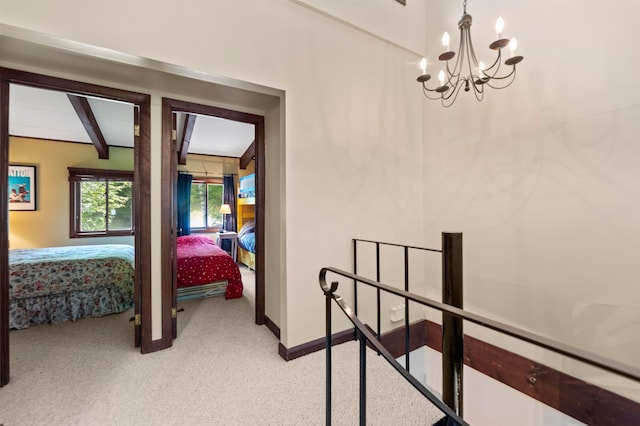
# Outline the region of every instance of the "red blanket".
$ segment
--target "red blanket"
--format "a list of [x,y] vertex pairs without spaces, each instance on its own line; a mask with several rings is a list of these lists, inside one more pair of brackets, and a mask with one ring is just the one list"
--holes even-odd
[[177,237],[177,288],[199,285],[227,279],[228,283],[225,295],[226,299],[238,298],[242,296],[243,287],[239,268],[231,256],[216,245],[210,237],[195,235]]

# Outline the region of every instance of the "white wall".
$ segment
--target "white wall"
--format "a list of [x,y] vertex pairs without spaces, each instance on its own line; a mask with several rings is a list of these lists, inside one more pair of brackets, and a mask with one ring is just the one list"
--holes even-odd
[[[415,90],[416,55],[287,0],[256,0],[193,2],[178,7],[168,2],[103,2],[74,0],[55,5],[43,0],[29,3],[0,2],[3,23],[181,66],[210,74],[242,80],[286,91],[286,186],[280,189],[286,194],[286,214],[280,220],[286,224],[285,270],[286,293],[282,295],[283,345],[291,347],[322,336],[324,328],[323,302],[317,279],[320,266],[333,265],[346,269],[350,267],[350,239],[354,236],[392,240],[420,245],[422,237],[422,165],[423,159],[420,96]],[[410,200],[410,208],[398,210],[388,208],[398,200]],[[158,204],[160,188],[152,187],[152,203]],[[159,133],[152,133],[153,154],[157,151]],[[159,254],[154,251],[152,262],[159,263]],[[151,164],[156,177],[158,164]],[[160,161],[155,154],[151,163]],[[154,277],[154,289],[160,285]]]
[[[474,16],[473,35],[488,40],[475,44],[479,59],[490,58],[485,47],[492,37],[495,18],[501,14],[506,22],[505,35],[517,37],[523,58],[514,85],[501,91],[487,91],[484,102],[477,103],[471,93],[461,93],[456,104],[447,110],[434,101],[424,100],[425,137],[424,154],[425,242],[437,241],[441,229],[464,232],[465,303],[468,308],[634,366],[640,367],[640,261],[640,192],[639,141],[640,131],[640,58],[636,53],[640,30],[635,21],[640,14],[640,2],[620,0],[604,1],[522,1],[469,2],[468,12]],[[441,12],[430,18],[428,35],[435,54],[439,51],[444,19],[450,20],[450,34],[462,9],[439,0],[432,5]],[[539,360],[578,376],[585,369],[544,353]],[[613,390],[638,395],[638,384]]]

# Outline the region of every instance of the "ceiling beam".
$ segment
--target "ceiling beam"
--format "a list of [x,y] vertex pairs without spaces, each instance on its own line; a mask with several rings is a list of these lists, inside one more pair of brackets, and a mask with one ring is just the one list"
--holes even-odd
[[109,147],[106,142],[90,106],[88,99],[85,97],[69,94],[67,94],[68,97],[87,133],[98,153],[98,157],[101,159],[109,159]]
[[180,143],[178,153],[179,151],[178,164],[181,165],[186,165],[189,146],[194,127],[195,126],[196,116],[195,114],[186,114],[182,136]]
[[245,170],[250,161],[254,159],[255,157],[255,139],[242,155],[240,159],[240,168]]

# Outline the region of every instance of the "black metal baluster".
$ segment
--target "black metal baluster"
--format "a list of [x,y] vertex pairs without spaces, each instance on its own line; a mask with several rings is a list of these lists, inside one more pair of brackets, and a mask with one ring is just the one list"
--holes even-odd
[[360,426],[366,426],[366,337],[360,333],[360,400]]
[[[404,302],[405,300],[405,367],[408,372],[410,371],[410,344],[409,311],[409,300],[405,297]],[[409,260],[408,258],[409,250],[408,246],[404,246],[404,273],[405,283],[404,290],[409,293]]]

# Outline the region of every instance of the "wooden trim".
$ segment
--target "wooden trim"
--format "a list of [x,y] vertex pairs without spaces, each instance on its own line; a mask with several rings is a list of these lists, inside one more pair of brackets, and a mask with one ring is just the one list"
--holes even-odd
[[152,298],[151,261],[152,234],[151,229],[151,97],[147,94],[142,101],[138,101],[140,133],[134,146],[135,167],[134,182],[136,183],[135,200],[139,202],[135,208],[136,215],[135,246],[137,251],[136,256],[136,268],[137,284],[140,290],[141,338],[141,353],[152,352],[152,316],[151,302]]
[[70,94],[66,94],[93,144],[97,151],[99,159],[109,159],[109,147],[104,138],[87,98]]
[[[395,358],[405,355],[404,327],[402,327],[380,335],[380,341],[391,354]],[[409,336],[410,346],[410,351],[415,350],[425,345],[426,327],[427,325],[425,321],[420,321],[410,325],[410,332]]]
[[[0,152],[0,165],[8,163],[8,113],[9,105],[8,88],[11,83],[85,96],[95,96],[130,103],[140,108],[140,132],[139,143],[135,143],[134,152],[135,159],[134,172],[134,200],[137,201],[135,209],[136,215],[135,248],[136,275],[135,286],[141,293],[141,301],[142,342],[141,349],[142,353],[152,351],[151,336],[151,284],[150,175],[150,95],[131,91],[65,79],[0,67],[0,73],[2,84],[2,96],[0,107],[2,113],[0,120],[0,140],[4,148]],[[2,265],[0,281],[0,298],[8,289],[8,243],[5,237],[0,239],[0,265]],[[7,318],[6,322],[0,319],[0,336],[8,332],[8,303],[0,308],[0,318]],[[0,352],[0,372],[6,370],[8,376],[8,356]],[[9,216],[0,212],[0,225],[7,229]],[[8,344],[8,339],[3,339],[2,345]]]
[[[166,318],[170,318],[171,308],[176,304],[175,285],[176,280],[175,273],[176,252],[175,243],[175,222],[176,182],[178,156],[176,148],[172,138],[173,122],[173,112],[180,112],[207,115],[247,123],[254,124],[255,128],[256,152],[256,187],[257,191],[256,208],[256,300],[255,323],[259,325],[265,324],[265,285],[264,262],[265,239],[264,233],[265,185],[265,170],[264,149],[265,137],[263,116],[257,115],[201,104],[167,98],[162,98],[162,160],[161,167],[163,171],[161,183],[163,188],[171,188],[171,191],[163,191],[161,203],[162,228],[161,232],[162,256],[163,340],[167,336],[176,337],[176,327]],[[167,299],[171,303],[164,303]]]
[[[464,339],[464,361],[466,365],[538,401],[586,424],[635,424],[640,417],[640,404],[617,394],[566,374],[562,372],[465,334]],[[412,348],[420,345],[420,339],[423,344],[437,351],[442,352],[442,325],[426,320],[410,325]],[[404,355],[404,327],[381,335],[381,340],[396,358]]]
[[242,155],[240,159],[239,166],[242,169],[246,169],[248,164],[255,158],[255,139]]
[[[279,353],[281,357],[287,361],[298,358],[305,355],[322,350],[326,348],[326,337],[324,337],[290,348],[286,348],[281,342],[279,345]],[[332,347],[349,341],[355,340],[355,333],[353,328],[332,334]]]
[[183,131],[179,149],[178,164],[182,165],[186,165],[188,151],[191,139],[197,116],[194,114],[190,114],[186,113]]
[[278,340],[280,340],[281,336],[280,329],[268,316],[265,316],[265,326],[275,335]]
[[[6,235],[0,239],[0,388],[8,384],[10,379],[10,357],[9,334],[9,292],[8,253],[9,245],[8,238]],[[9,136],[8,132],[9,122],[9,82],[1,77],[0,85],[0,170],[8,170],[9,162]],[[3,230],[8,230],[8,202],[7,197],[3,195],[8,193],[8,180],[3,177],[0,181],[0,193],[3,194],[0,203],[0,224]]]
[[161,200],[161,254],[162,260],[161,264],[162,306],[162,340],[169,339],[168,345],[172,344],[172,340],[177,337],[177,324],[170,314],[173,308],[177,309],[176,270],[176,235],[175,231],[176,223],[176,200],[177,152],[173,136],[174,124],[172,103],[167,99],[162,98],[162,140],[161,163],[161,187],[167,189],[172,189],[162,191]]
[[256,251],[255,255],[256,289],[255,323],[259,325],[265,324],[265,238],[266,177],[265,148],[265,122],[263,116],[255,116],[254,125],[255,123],[255,155],[256,159],[255,170],[256,178],[255,182],[256,188],[255,220],[256,224]]

